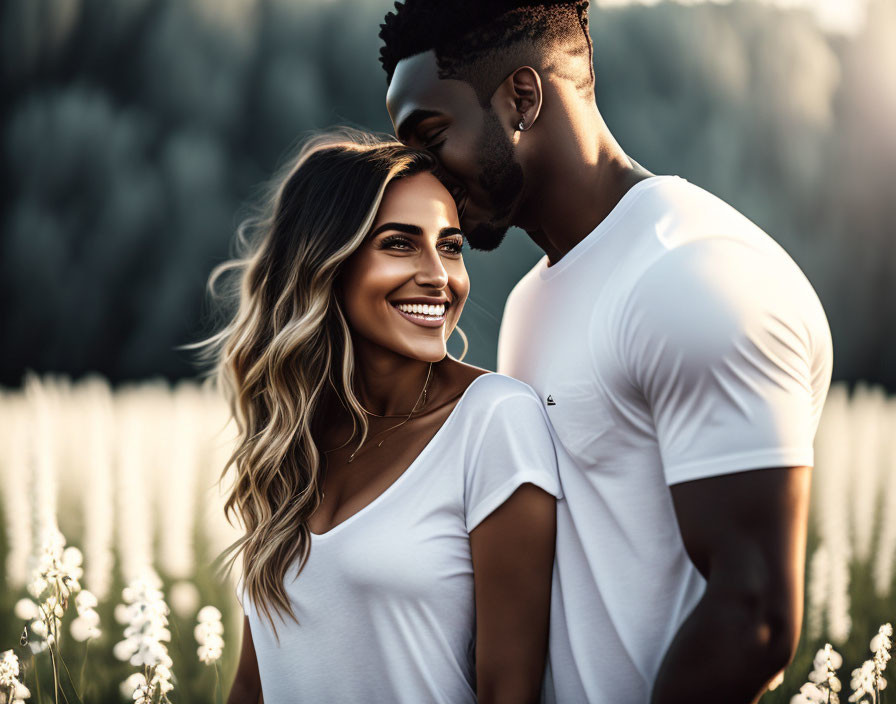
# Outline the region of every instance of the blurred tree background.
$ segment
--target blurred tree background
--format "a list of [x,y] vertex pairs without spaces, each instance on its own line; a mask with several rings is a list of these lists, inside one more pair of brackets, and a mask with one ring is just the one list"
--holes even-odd
[[[18,386],[26,369],[81,375],[96,370],[115,382],[161,375],[173,380],[196,373],[189,354],[173,349],[214,329],[203,287],[213,265],[228,257],[234,229],[260,187],[308,130],[343,122],[385,132],[391,128],[384,105],[385,77],[378,62],[378,26],[391,2],[376,0],[5,0],[0,11],[2,170],[0,264],[0,385]],[[623,147],[652,172],[679,174],[732,203],[782,244],[807,274],[827,310],[835,343],[835,380],[867,379],[896,391],[896,240],[896,1],[868,0],[866,19],[853,33],[825,29],[810,10],[744,1],[731,3],[635,5],[592,7],[598,105]],[[494,369],[497,329],[506,293],[541,254],[522,232],[514,232],[496,253],[466,255],[474,290],[461,322],[470,339],[469,362]]]

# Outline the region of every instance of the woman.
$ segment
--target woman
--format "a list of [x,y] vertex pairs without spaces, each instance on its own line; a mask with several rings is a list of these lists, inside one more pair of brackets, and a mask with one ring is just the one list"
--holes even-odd
[[261,223],[245,257],[223,266],[239,274],[238,310],[228,326],[205,344],[216,356],[215,375],[228,394],[241,434],[232,459],[238,474],[224,511],[237,509],[247,534],[228,549],[243,552],[244,572],[236,591],[245,612],[242,656],[229,702],[264,701],[268,704],[340,702],[537,702],[546,654],[556,498],[560,496],[550,432],[539,398],[524,383],[462,363],[447,355],[446,344],[470,291],[454,200],[435,175],[437,165],[429,155],[352,130],[321,135],[307,142],[276,190],[270,218]]

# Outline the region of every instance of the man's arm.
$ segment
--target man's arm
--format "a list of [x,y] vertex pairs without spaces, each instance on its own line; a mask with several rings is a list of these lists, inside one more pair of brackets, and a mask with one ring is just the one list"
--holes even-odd
[[803,582],[811,468],[803,466],[752,470],[680,483],[670,487],[682,538],[692,562],[708,582],[701,600],[680,628],[665,655],[653,687],[652,704],[670,704],[721,701],[731,704],[751,704],[756,702],[774,676],[791,662],[799,639],[803,607]]

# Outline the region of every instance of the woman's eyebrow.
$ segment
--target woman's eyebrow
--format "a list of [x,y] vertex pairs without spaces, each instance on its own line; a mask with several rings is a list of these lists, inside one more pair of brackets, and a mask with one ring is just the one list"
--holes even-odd
[[386,230],[394,230],[414,235],[422,235],[423,233],[422,229],[418,226],[409,224],[393,222],[388,222],[380,226],[370,233],[370,238]]
[[441,229],[439,233],[439,238],[457,234],[463,236],[463,233],[461,229],[454,227],[447,227]]

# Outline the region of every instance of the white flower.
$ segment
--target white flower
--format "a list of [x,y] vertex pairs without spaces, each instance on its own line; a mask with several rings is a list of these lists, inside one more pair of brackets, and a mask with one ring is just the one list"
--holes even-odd
[[0,687],[7,688],[11,686],[17,678],[19,673],[19,664],[18,659],[13,650],[8,650],[3,652],[0,658]]
[[37,639],[28,641],[28,646],[33,654],[36,655],[41,653],[47,650],[49,646],[47,640],[43,639]]
[[800,693],[791,698],[790,704],[826,704],[827,698],[827,693],[813,683],[809,682],[802,685],[800,689]]
[[197,620],[200,622],[221,621],[222,615],[220,611],[213,605],[207,605],[200,610],[197,615]]
[[134,684],[133,695],[135,702],[150,702],[157,686],[163,697],[162,701],[167,701],[165,694],[173,688],[171,671],[172,661],[163,642],[171,640],[171,634],[167,627],[169,609],[160,590],[161,581],[153,570],[149,569],[123,589],[122,593],[125,604],[119,604],[116,608],[116,618],[127,623],[124,633],[124,639],[113,646],[113,653],[117,659],[129,661],[131,665],[148,667],[149,682],[139,682],[136,678],[127,680],[128,688]]
[[872,701],[875,696],[874,686],[875,682],[875,669],[873,660],[869,660],[864,662],[860,668],[853,670],[852,674],[851,687],[853,694],[849,697],[849,701],[856,702],[864,696],[868,695],[872,696]]
[[33,600],[26,598],[22,598],[17,601],[14,607],[14,613],[17,618],[24,620],[32,620],[39,617],[39,609],[37,605]]
[[173,676],[170,670],[171,662],[170,657],[167,660],[156,667],[153,674],[152,684],[158,686],[162,694],[165,694],[173,689],[173,684],[172,682]]
[[140,672],[134,672],[127,679],[120,684],[120,691],[123,697],[127,699],[132,699],[135,691],[137,687],[146,685],[145,675]]
[[23,683],[18,680],[19,670],[19,663],[18,658],[12,650],[8,650],[3,652],[0,656],[0,690],[6,693],[12,690],[13,704],[19,704],[25,699],[30,698],[30,691]]
[[85,617],[79,616],[72,620],[69,627],[70,633],[75,640],[79,642],[83,642],[89,640],[98,638],[102,634],[102,630],[96,627],[96,624],[91,622]]
[[35,577],[28,583],[27,588],[30,594],[37,599],[39,599],[48,586],[46,581],[40,577]]
[[38,601],[29,603],[27,599],[20,600],[16,605],[16,613],[22,617],[35,619],[30,626],[32,631],[40,640],[28,643],[32,651],[36,654],[55,644],[63,616],[71,595],[76,595],[82,590],[79,581],[83,573],[81,566],[82,556],[80,550],[74,547],[65,547],[65,538],[55,525],[45,534],[41,549],[32,558],[33,569],[27,586],[28,592]]
[[13,700],[12,704],[25,704],[23,700],[30,698],[31,694],[30,690],[21,682],[17,682],[13,694]]
[[813,661],[813,669],[808,678],[809,682],[801,687],[801,694],[810,702],[817,701],[811,697],[817,697],[819,691],[822,697],[819,701],[829,704],[839,704],[839,693],[843,687],[835,672],[842,664],[842,656],[834,650],[830,643],[826,643],[825,648],[817,651]]
[[45,639],[47,635],[47,631],[46,624],[41,620],[35,620],[31,625],[32,632],[40,638]]
[[116,621],[120,624],[124,625],[129,622],[129,611],[128,607],[124,604],[119,603],[115,606],[114,610],[113,615]]
[[815,669],[823,669],[826,671],[835,671],[842,667],[843,661],[842,657],[828,642],[823,649],[818,650],[813,661],[813,665]]
[[152,695],[154,688],[144,683],[137,686],[132,696],[134,700],[135,704],[152,704]]
[[75,596],[75,603],[79,613],[85,609],[94,609],[98,604],[96,596],[88,590],[83,589]]
[[220,612],[216,607],[209,605],[202,608],[197,615],[197,624],[194,629],[194,636],[199,646],[197,653],[200,661],[206,664],[214,664],[221,656],[223,651],[224,643],[222,635],[224,630]]
[[77,547],[69,546],[64,549],[62,556],[62,562],[66,573],[76,580],[80,580],[83,575],[83,569],[81,566],[83,562],[83,557],[81,552]]
[[891,638],[893,634],[893,627],[889,622],[880,627],[877,635],[875,635],[870,644],[870,648],[874,655],[875,677],[877,690],[883,690],[886,686],[886,681],[882,675],[887,666],[887,664],[891,658],[890,651],[892,644]]
[[97,605],[97,598],[89,590],[82,590],[75,596],[75,604],[79,615],[70,623],[70,631],[73,638],[80,642],[99,637],[102,632],[99,627],[100,617],[93,607]]

